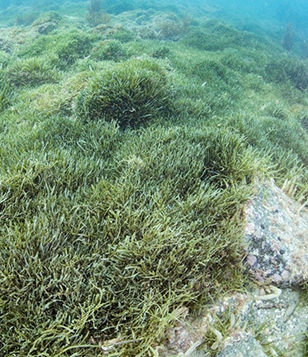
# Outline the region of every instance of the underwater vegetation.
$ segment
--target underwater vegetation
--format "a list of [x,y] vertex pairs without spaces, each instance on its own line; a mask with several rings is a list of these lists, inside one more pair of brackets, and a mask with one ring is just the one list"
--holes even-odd
[[31,57],[33,58],[22,59],[18,60],[11,65],[7,67],[6,71],[8,82],[12,85],[17,86],[32,86],[39,85],[45,83],[52,82],[56,82],[58,78],[57,73],[50,64],[46,63],[45,59],[37,57]]
[[77,116],[86,120],[95,120],[104,119],[108,121],[115,120],[122,127],[136,127],[150,119],[150,117],[168,113],[171,107],[171,88],[168,84],[168,79],[164,69],[157,63],[153,60],[145,59],[133,60],[114,66],[107,71],[100,73],[96,73],[93,79],[77,98],[76,109]]
[[101,61],[108,60],[117,62],[128,58],[129,54],[127,50],[119,40],[116,40],[113,39],[109,40],[101,41],[92,49],[91,58],[92,58],[97,61]]
[[0,99],[0,112],[7,108],[10,103],[10,99],[12,95],[12,92],[9,85],[3,81],[1,81]]
[[102,4],[102,0],[91,0],[89,5],[88,10],[86,17],[86,19],[90,26],[95,27],[103,22],[103,15]]
[[54,67],[62,71],[69,70],[74,63],[79,59],[89,56],[92,48],[95,37],[94,35],[85,34],[81,31],[76,29],[71,29],[67,31],[56,32],[53,35],[47,34],[43,36],[39,36],[26,42],[17,54],[21,58],[32,58],[37,57],[48,63],[52,63]]
[[39,34],[43,34],[44,35],[49,33],[56,29],[62,19],[62,16],[56,12],[52,11],[46,13],[44,13],[39,16],[36,20],[31,23],[31,26],[37,30]]
[[282,42],[283,47],[288,51],[292,51],[291,50],[294,44],[295,34],[295,33],[294,29],[293,29],[291,24],[288,24],[285,31]]
[[[0,38],[0,356],[156,356],[165,340],[164,332],[182,318],[182,307],[188,308],[191,316],[197,316],[205,305],[226,292],[245,289],[249,279],[243,267],[243,208],[253,191],[254,182],[271,177],[281,186],[288,184],[290,194],[305,207],[308,201],[308,132],[307,61],[301,60],[277,42],[233,27],[218,20],[201,19],[186,22],[180,13],[166,15],[159,11],[130,8],[126,2],[92,1],[84,17],[72,17],[48,11],[31,20],[21,20],[17,27],[3,29]],[[141,37],[142,33],[155,33],[156,29],[162,30],[164,41],[159,41],[161,34]],[[111,15],[107,24],[100,18],[105,11]],[[155,28],[140,19],[144,15]],[[181,31],[175,29],[178,20]]]
[[290,81],[297,89],[306,91],[308,88],[308,64],[304,62],[300,62],[294,59],[290,58],[285,58],[283,59],[275,60],[267,65],[266,71],[270,79],[279,83],[284,83]]

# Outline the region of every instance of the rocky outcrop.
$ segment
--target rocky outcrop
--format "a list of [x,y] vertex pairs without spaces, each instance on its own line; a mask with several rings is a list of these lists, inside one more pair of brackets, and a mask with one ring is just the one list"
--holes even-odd
[[308,214],[307,209],[289,197],[271,181],[257,186],[254,197],[246,204],[245,212],[246,224],[244,233],[245,237],[245,258],[244,263],[248,272],[256,283],[251,291],[244,293],[235,293],[222,298],[205,311],[204,315],[197,321],[187,323],[188,311],[182,316],[182,321],[166,334],[167,342],[165,346],[160,352],[160,356],[180,356],[203,357],[215,355],[219,357],[252,357],[281,356],[305,357],[303,342],[308,329],[308,303],[300,299],[300,292],[298,287],[308,281]]
[[299,285],[308,279],[308,214],[299,204],[290,198],[272,182],[265,185],[259,185],[257,195],[246,205],[246,225],[245,232],[247,244],[247,253],[246,264],[248,268],[253,274],[256,279],[261,282],[269,281],[279,286],[288,287]]
[[39,17],[36,21],[34,21],[31,27],[36,30],[39,34],[43,34],[45,35],[56,29],[59,25],[60,22],[62,18],[58,13],[54,12],[47,12],[49,13],[45,13]]

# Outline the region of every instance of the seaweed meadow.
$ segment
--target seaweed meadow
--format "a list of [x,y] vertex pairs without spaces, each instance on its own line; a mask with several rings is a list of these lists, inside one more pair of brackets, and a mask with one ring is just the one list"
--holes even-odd
[[178,6],[149,6],[146,1],[93,1],[86,2],[38,2],[38,6],[9,7],[0,12],[0,52],[0,356],[158,356],[167,330],[182,318],[183,307],[188,308],[191,317],[197,317],[206,305],[227,292],[246,289],[253,283],[243,266],[243,208],[253,191],[255,182],[270,178],[305,207],[308,201],[308,56],[296,38],[291,27],[265,35],[262,28],[245,29],[214,16],[210,9]]

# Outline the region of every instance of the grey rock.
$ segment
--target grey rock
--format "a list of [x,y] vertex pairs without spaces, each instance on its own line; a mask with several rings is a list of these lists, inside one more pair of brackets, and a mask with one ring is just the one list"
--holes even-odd
[[[252,272],[256,279],[262,282],[266,281],[270,281],[278,286],[290,287],[299,285],[308,280],[308,214],[306,210],[288,196],[272,182],[269,182],[258,186],[256,195],[246,204],[246,225],[245,229],[246,245],[246,266]],[[255,261],[252,257],[256,257]]]
[[[170,334],[171,338],[168,348],[160,355],[165,357],[176,356],[205,357],[212,356],[217,351],[217,357],[262,357],[277,356],[304,357],[303,342],[304,336],[308,329],[308,306],[303,304],[300,300],[298,291],[274,288],[275,295],[270,290],[270,286],[256,290],[251,294],[235,293],[216,302],[200,320],[188,323],[187,326],[183,323],[177,326],[174,331]],[[229,313],[233,315],[226,330],[221,331],[220,342],[214,347],[215,343],[205,346],[202,342],[205,335],[209,328],[219,328],[219,325],[214,325],[218,318],[222,318]]]
[[[185,316],[166,337],[167,342],[159,355],[164,357],[177,356],[206,357],[215,355],[219,357],[262,357],[277,356],[304,357],[303,342],[308,329],[308,306],[300,298],[297,286],[308,281],[308,212],[296,202],[290,198],[272,182],[268,182],[257,187],[256,195],[246,205],[245,247],[246,255],[245,264],[248,271],[252,273],[256,281],[255,290],[244,293],[234,293],[221,298],[206,310],[201,318],[196,321],[189,321],[189,313],[186,309]],[[216,338],[207,345],[205,336],[211,331],[215,331]],[[223,321],[224,327],[219,331],[222,325],[217,323],[217,319]]]
[[226,346],[224,350],[218,354],[218,357],[267,357],[258,341],[252,336],[252,335],[248,334],[242,340],[238,342],[232,343]]
[[58,27],[58,24],[54,22],[48,22],[41,24],[37,26],[37,31],[41,34],[47,34],[54,30]]

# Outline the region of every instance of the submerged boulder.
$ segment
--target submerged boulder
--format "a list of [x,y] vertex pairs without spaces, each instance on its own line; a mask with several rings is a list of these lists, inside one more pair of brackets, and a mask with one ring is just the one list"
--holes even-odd
[[57,28],[62,18],[61,15],[55,12],[49,12],[42,14],[38,19],[33,22],[31,27],[36,30],[39,34],[44,34],[44,35],[49,33]]
[[245,292],[234,292],[222,297],[206,308],[202,316],[198,319],[191,319],[187,310],[174,328],[167,331],[165,345],[158,350],[160,356],[180,356],[203,357],[214,355],[220,357],[260,357],[284,355],[302,357],[306,356],[305,347],[308,328],[308,307],[306,299],[302,299],[300,287],[308,283],[308,213],[304,206],[287,196],[282,189],[278,188],[273,181],[257,185],[255,195],[247,202],[245,210],[246,223],[244,233],[246,241],[244,263],[248,273],[251,273],[256,283]]
[[247,245],[246,267],[253,273],[255,279],[261,282],[268,281],[279,286],[290,287],[299,285],[308,280],[308,214],[304,207],[290,198],[279,188],[272,182],[264,185],[260,185],[257,189],[257,194],[250,200],[246,206],[246,221],[245,234]]

